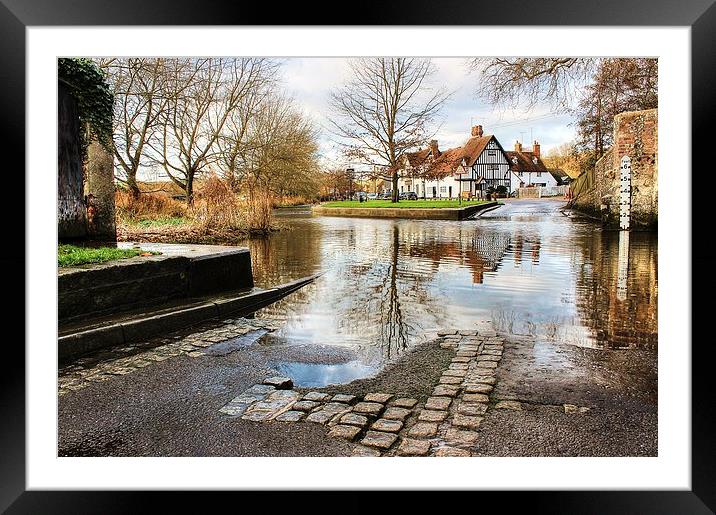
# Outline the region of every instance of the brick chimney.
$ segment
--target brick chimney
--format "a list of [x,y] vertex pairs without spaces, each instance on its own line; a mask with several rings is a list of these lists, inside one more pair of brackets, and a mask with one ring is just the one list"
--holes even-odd
[[514,151],[517,152],[522,152],[522,146],[521,142],[517,141],[516,140],[514,147]]
[[535,156],[539,158],[540,156],[540,144],[535,140],[533,144],[533,149],[532,151]]
[[483,129],[481,125],[477,125],[472,127],[471,134],[474,137],[482,137],[483,135]]
[[438,146],[438,141],[436,140],[431,140],[430,143],[430,147],[432,154],[434,158],[437,158],[440,154]]

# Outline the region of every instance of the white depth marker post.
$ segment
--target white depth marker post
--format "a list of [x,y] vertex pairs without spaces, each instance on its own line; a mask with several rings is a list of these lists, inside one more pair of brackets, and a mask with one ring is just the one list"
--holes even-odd
[[620,168],[620,230],[629,230],[630,228],[631,191],[631,160],[629,156],[625,156],[621,159]]
[[629,156],[625,156],[621,159],[620,168],[620,228],[618,258],[617,291],[617,296],[618,300],[623,301],[627,299],[627,288],[629,253],[629,240],[631,197],[631,160]]

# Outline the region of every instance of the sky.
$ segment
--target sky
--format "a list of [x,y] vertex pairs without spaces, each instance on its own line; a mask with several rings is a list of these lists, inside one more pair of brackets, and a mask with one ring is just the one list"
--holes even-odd
[[[462,145],[470,136],[470,128],[474,125],[482,125],[485,134],[494,134],[506,150],[511,150],[516,140],[522,141],[524,149],[528,150],[535,139],[540,143],[542,155],[561,144],[575,139],[576,129],[572,115],[552,112],[548,105],[537,105],[532,110],[520,109],[507,110],[496,108],[476,97],[474,91],[479,76],[469,73],[463,58],[433,58],[437,70],[431,79],[432,86],[443,86],[454,94],[440,112],[440,124],[435,136],[441,150]],[[330,91],[343,83],[349,76],[348,60],[344,58],[291,58],[285,60],[282,69],[283,86],[287,93],[293,97],[301,108],[317,122],[322,129],[320,151],[324,164],[352,166],[343,159],[330,131],[328,119],[330,112],[328,101]]]

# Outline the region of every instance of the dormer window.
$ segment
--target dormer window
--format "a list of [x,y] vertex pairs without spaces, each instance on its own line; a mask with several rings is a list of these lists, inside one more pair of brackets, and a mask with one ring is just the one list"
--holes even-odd
[[533,157],[532,160],[535,165],[538,163],[538,159],[537,157]]
[[517,157],[513,157],[512,160],[513,164],[517,164],[518,162],[518,161]]

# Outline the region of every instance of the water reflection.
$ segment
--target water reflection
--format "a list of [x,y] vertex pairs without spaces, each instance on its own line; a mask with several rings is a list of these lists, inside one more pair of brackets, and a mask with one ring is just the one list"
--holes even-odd
[[657,327],[658,264],[656,234],[619,232],[601,232],[584,241],[580,249],[584,255],[583,259],[591,266],[582,266],[577,272],[577,310],[587,324],[596,346],[612,348],[641,348],[656,349],[658,340]]
[[364,365],[361,361],[356,360],[345,363],[335,364],[288,362],[273,363],[273,367],[282,374],[292,378],[295,385],[299,387],[315,388],[322,387],[333,384],[342,384],[350,382],[354,380],[367,377],[375,373],[376,368]]
[[280,319],[284,324],[273,336],[275,344],[301,343],[348,346],[364,366],[374,369],[423,339],[427,332],[450,327],[472,327],[480,320],[491,319],[499,329],[515,334],[527,334],[557,342],[594,347],[620,348],[625,347],[656,349],[657,245],[655,234],[634,233],[629,240],[616,233],[601,232],[592,224],[570,220],[559,213],[560,202],[511,203],[477,220],[463,222],[313,217],[305,210],[291,214],[283,211],[282,221],[292,227],[263,240],[244,242],[251,248],[256,284],[269,286],[321,271],[325,274],[314,283],[260,312],[260,316]]

